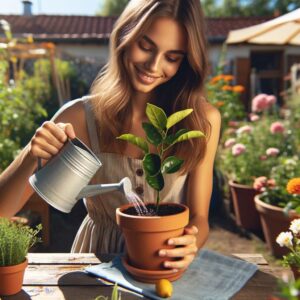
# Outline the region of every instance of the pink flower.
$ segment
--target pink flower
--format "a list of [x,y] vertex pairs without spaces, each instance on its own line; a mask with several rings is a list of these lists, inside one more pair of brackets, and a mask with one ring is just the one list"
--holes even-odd
[[273,105],[277,102],[277,98],[273,95],[269,95],[266,97],[266,101],[268,106],[269,107]]
[[235,144],[232,148],[232,152],[233,156],[238,156],[246,151],[246,147],[243,144],[239,143],[237,144]]
[[229,121],[228,124],[230,127],[238,127],[239,123],[240,122],[234,121]]
[[263,176],[262,176],[255,178],[253,185],[253,188],[258,191],[261,191],[266,187],[267,183],[267,177]]
[[261,161],[267,160],[267,156],[265,155],[261,155],[260,158]]
[[278,121],[273,123],[272,123],[270,127],[270,131],[272,134],[279,133],[283,133],[285,128],[284,129],[284,125],[280,122]]
[[273,147],[269,148],[266,150],[266,154],[269,156],[274,156],[274,157],[278,155],[280,151],[278,150],[280,149],[275,148],[271,148]]
[[233,138],[229,138],[229,139],[225,141],[224,146],[225,144],[225,148],[228,148],[232,146],[236,143],[236,140]]
[[250,121],[253,122],[254,122],[260,119],[260,117],[258,115],[254,114],[250,114]]
[[243,126],[238,129],[237,129],[236,133],[239,135],[243,133],[251,133],[253,129],[251,126],[247,125],[246,125],[244,126]]
[[268,178],[264,176],[260,176],[260,177],[255,178],[253,185],[253,188],[256,190],[261,192],[265,190],[266,187],[270,187],[272,188],[276,186],[276,183],[274,179],[266,179]]
[[252,112],[260,112],[268,108],[267,97],[269,95],[265,94],[260,94],[256,96],[252,99]]

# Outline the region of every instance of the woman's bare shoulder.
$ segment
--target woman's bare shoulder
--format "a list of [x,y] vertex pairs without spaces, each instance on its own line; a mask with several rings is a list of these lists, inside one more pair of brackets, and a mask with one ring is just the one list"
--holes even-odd
[[204,111],[208,120],[211,124],[216,122],[220,123],[221,119],[221,115],[218,109],[214,106],[208,102],[204,102],[203,105]]

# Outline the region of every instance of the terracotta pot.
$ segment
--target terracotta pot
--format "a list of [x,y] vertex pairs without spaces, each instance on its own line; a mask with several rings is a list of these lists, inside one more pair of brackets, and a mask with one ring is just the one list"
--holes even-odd
[[19,292],[22,288],[24,273],[28,263],[27,258],[24,262],[17,265],[7,266],[0,267],[0,296],[4,296],[13,295]]
[[290,267],[293,273],[295,281],[296,280],[300,278],[300,268],[295,266],[292,266]]
[[261,230],[261,224],[258,212],[255,206],[254,198],[259,192],[254,189],[250,186],[244,185],[239,184],[229,180],[229,184],[233,202],[233,206],[237,225],[242,227],[248,230],[257,231]]
[[[158,256],[159,249],[174,248],[174,246],[167,245],[167,240],[173,237],[177,237],[183,234],[185,226],[187,226],[189,221],[189,210],[187,206],[181,204],[169,203],[163,203],[162,205],[170,205],[179,206],[182,210],[182,212],[176,214],[164,216],[135,216],[124,213],[125,210],[132,206],[132,204],[127,204],[122,206],[116,210],[117,223],[120,227],[123,233],[125,239],[127,254],[127,263],[124,265],[128,272],[132,274],[138,280],[146,282],[155,282],[161,273],[162,277],[170,280],[175,280],[180,277],[182,273],[175,274],[163,266],[164,261],[168,259]],[[155,273],[156,278],[152,279],[152,273]],[[126,268],[127,264],[132,268]],[[141,274],[137,274],[139,270]]]
[[290,251],[285,247],[280,247],[276,242],[277,237],[280,233],[288,230],[292,220],[300,217],[295,211],[290,211],[288,217],[283,213],[283,209],[279,207],[265,203],[259,199],[259,194],[255,198],[255,204],[260,216],[261,221],[264,235],[269,249],[274,256],[280,258],[284,255]]

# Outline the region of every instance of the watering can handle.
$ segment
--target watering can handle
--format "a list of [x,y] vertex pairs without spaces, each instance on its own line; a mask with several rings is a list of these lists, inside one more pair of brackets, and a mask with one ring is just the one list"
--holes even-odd
[[42,161],[40,157],[38,157],[37,160],[37,171],[39,171],[42,167]]

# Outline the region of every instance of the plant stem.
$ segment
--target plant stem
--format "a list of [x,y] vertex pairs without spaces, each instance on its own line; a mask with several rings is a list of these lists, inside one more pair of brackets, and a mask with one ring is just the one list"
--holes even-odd
[[157,191],[156,206],[156,216],[158,214],[159,206],[160,199],[159,195],[159,191]]

